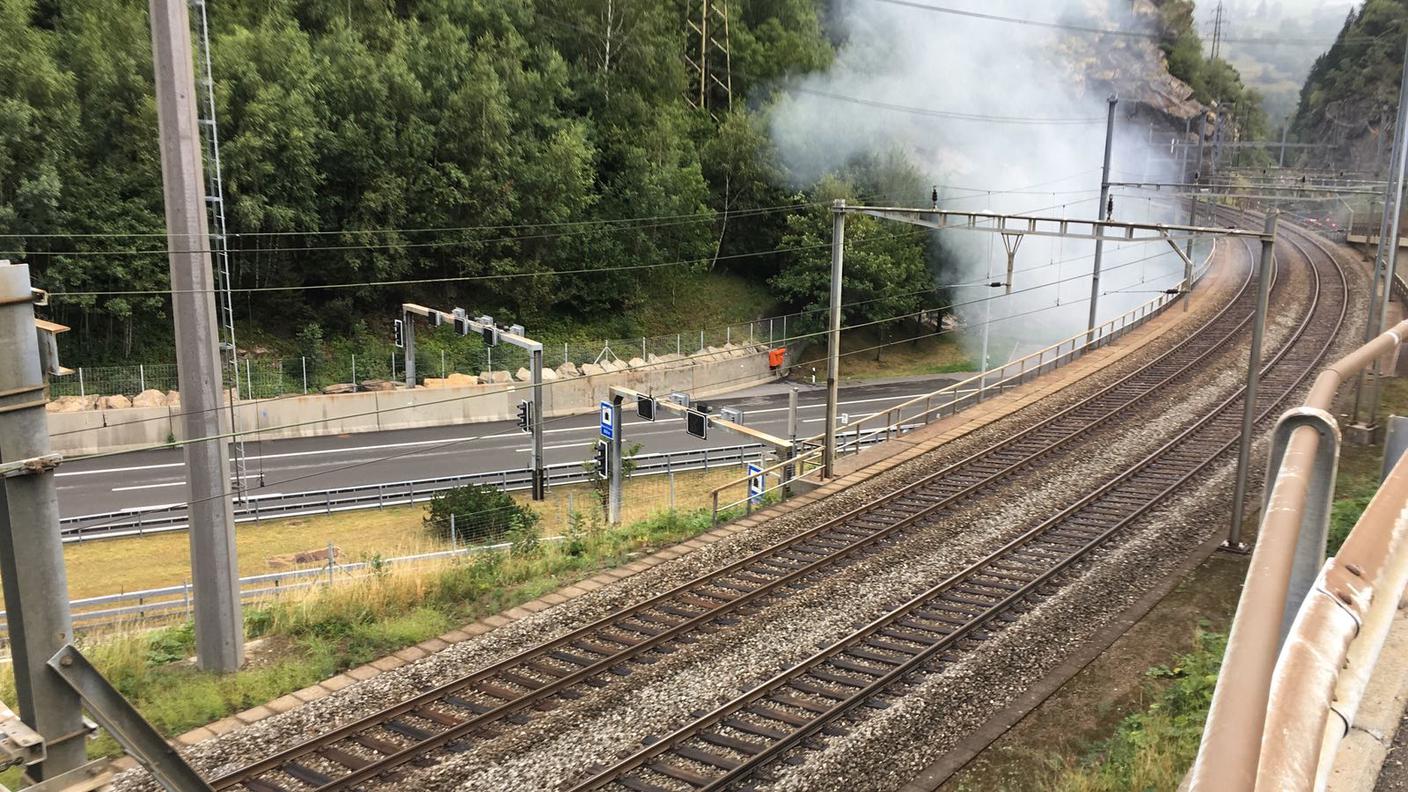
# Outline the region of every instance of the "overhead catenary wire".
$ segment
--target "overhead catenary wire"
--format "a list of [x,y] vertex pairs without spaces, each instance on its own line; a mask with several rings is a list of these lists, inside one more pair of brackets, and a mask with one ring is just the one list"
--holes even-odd
[[[1068,282],[1088,278],[1087,274],[1079,274],[1058,280],[1015,289],[1009,294],[998,294],[933,306],[885,318],[845,325],[840,329],[847,331],[918,317],[935,312],[971,306],[1011,296],[1040,290]],[[319,419],[309,421],[258,427],[241,431],[233,431],[212,436],[89,455],[82,457],[86,459],[105,458],[124,454],[179,446],[204,441],[230,439],[274,431],[286,430],[323,422]],[[497,396],[499,392],[453,396],[436,400],[359,412],[340,416],[344,419],[375,416],[407,409],[416,409]],[[784,337],[776,342],[782,345],[827,335],[828,330],[818,330]],[[1114,271],[1168,254],[1156,255],[1112,266],[1107,271]],[[678,361],[662,361],[657,363],[636,367],[634,371],[669,366]],[[105,427],[91,427],[55,434],[54,436],[100,430]],[[556,380],[542,383],[545,389],[569,380]],[[255,404],[272,402],[286,397],[273,397],[265,400],[250,400]],[[510,392],[531,387],[526,382],[512,387]],[[163,415],[158,418],[145,420],[166,420],[176,415]]]
[[[249,294],[278,292],[382,287],[488,281],[566,275],[631,271],[712,263],[717,261],[751,258],[829,247],[828,242],[810,246],[776,247],[772,249],[642,264],[579,268],[563,270],[551,269],[506,273],[335,283],[248,287],[232,288],[233,293]],[[114,297],[170,295],[182,292],[169,289],[49,291],[50,299],[61,300],[66,297]],[[888,237],[872,237],[871,239],[896,238],[923,232],[906,232]],[[975,196],[959,196],[950,200],[966,200]],[[92,255],[108,255],[100,251],[90,251]],[[296,250],[311,250],[323,248],[299,248]],[[1046,195],[1051,193],[1041,192],[1033,194]]]
[[[260,484],[246,490],[245,494],[270,487],[281,486],[307,479],[344,472],[372,465],[382,464],[415,454],[422,454],[480,440],[513,436],[518,433],[516,429],[461,438],[456,438],[432,445],[428,448],[416,447],[382,457],[347,464],[330,469],[300,475],[269,484]],[[938,330],[923,335],[899,339],[839,353],[842,358],[865,353],[887,347],[945,335],[969,329],[965,327]],[[1026,317],[1062,307],[1089,301],[1088,297],[1061,304],[1054,304],[990,320],[993,324]],[[118,455],[135,451],[169,447],[169,443],[145,449],[137,449],[85,457],[89,459]],[[824,362],[825,356],[792,364],[795,369]],[[578,417],[573,415],[544,420],[543,425],[552,425]],[[108,520],[89,525],[88,529],[99,528],[117,521],[122,517],[113,517]],[[444,401],[458,401],[473,398],[477,395],[467,395]],[[234,491],[227,491],[218,497],[234,497]],[[228,434],[220,437],[203,439],[227,439]],[[733,380],[725,380],[722,384],[727,384]],[[822,331],[811,335],[826,334]]]
[[[1164,38],[1161,33],[1123,28],[1110,28],[1062,22],[1024,18],[936,5],[915,0],[871,0],[875,2],[915,9],[927,12],[1039,28],[1098,35],[1145,40],[1160,41]],[[1220,42],[1256,45],[1328,47],[1335,43],[1336,39],[1244,38],[1234,38],[1220,37]],[[1347,37],[1341,41],[1377,41],[1382,36],[1369,36]]]

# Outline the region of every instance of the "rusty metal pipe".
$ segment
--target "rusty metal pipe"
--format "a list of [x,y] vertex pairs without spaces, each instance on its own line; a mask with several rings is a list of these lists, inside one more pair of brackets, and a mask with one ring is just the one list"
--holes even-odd
[[1255,776],[1269,693],[1269,684],[1274,668],[1300,522],[1320,437],[1314,430],[1304,426],[1292,435],[1272,489],[1228,641],[1223,667],[1215,691],[1190,784],[1191,792],[1251,792],[1255,787]]
[[1312,595],[1298,617],[1275,669],[1257,778],[1257,790],[1289,790],[1323,788],[1341,739],[1348,731],[1391,624],[1408,575],[1408,556],[1404,541],[1408,528],[1408,464],[1401,459],[1369,504],[1336,558],[1325,564]]
[[[1188,780],[1192,792],[1254,791],[1283,621],[1302,520],[1321,436],[1311,427],[1299,427],[1291,434],[1279,471],[1268,479],[1270,491],[1247,578],[1239,602],[1198,755]],[[1366,368],[1373,360],[1397,347],[1408,334],[1408,319],[1326,368],[1316,379],[1304,405],[1329,411],[1339,386]],[[1340,556],[1352,547],[1347,543]]]

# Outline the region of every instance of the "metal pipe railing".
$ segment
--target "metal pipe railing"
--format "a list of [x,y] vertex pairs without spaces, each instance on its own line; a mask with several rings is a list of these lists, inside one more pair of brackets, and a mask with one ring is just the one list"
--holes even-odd
[[[1399,531],[1382,528],[1383,516],[1376,511],[1377,527],[1357,527],[1336,558],[1322,569],[1340,437],[1331,407],[1340,385],[1355,378],[1377,358],[1396,350],[1408,333],[1406,320],[1320,372],[1302,407],[1285,413],[1274,434],[1261,526],[1231,631],[1198,756],[1189,778],[1192,792],[1312,789],[1321,746],[1323,715],[1329,711],[1329,694],[1340,667],[1329,658],[1342,657],[1370,599],[1366,595],[1396,544]],[[1336,602],[1333,607],[1355,618],[1347,623],[1341,615],[1327,615],[1328,599],[1315,593],[1321,589]]]
[[[926,424],[935,416],[942,418],[946,408],[952,414],[1026,382],[1030,377],[1063,367],[1090,351],[1107,345],[1155,316],[1179,298],[1189,299],[1190,288],[1184,284],[1178,294],[1163,294],[1097,326],[1092,334],[1086,329],[1042,349],[929,393],[923,394],[849,422],[848,428],[855,431],[858,449],[862,437],[861,428],[883,418],[898,416],[889,423],[870,430],[868,436],[895,433],[901,422],[910,423],[921,420]],[[1210,268],[1216,249],[1214,244],[1191,280],[1196,285]],[[797,441],[803,447],[821,444],[824,435],[819,434]],[[850,444],[838,441],[837,456],[843,456]],[[903,411],[922,404],[922,411],[906,416]],[[937,399],[941,400],[937,407],[932,403]]]

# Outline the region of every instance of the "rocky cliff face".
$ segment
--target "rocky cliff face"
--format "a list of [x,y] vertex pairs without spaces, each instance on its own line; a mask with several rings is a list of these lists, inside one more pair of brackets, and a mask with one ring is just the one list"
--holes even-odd
[[1397,106],[1403,53],[1403,36],[1408,27],[1408,7],[1400,0],[1368,0],[1360,12],[1349,17],[1332,47],[1316,61],[1301,92],[1300,101],[1291,128],[1293,136],[1301,142],[1323,144],[1327,148],[1301,154],[1303,158],[1318,165],[1344,168],[1370,173],[1382,173],[1389,155]]
[[[1063,43],[1065,57],[1068,61],[1074,81],[1088,92],[1117,94],[1124,100],[1137,103],[1150,115],[1180,129],[1186,121],[1199,115],[1206,108],[1193,98],[1194,88],[1170,74],[1167,60],[1156,41],[1146,38],[1083,35],[1067,37]],[[1134,0],[1131,10],[1136,19],[1152,32],[1156,30],[1159,18],[1159,5],[1151,0]]]

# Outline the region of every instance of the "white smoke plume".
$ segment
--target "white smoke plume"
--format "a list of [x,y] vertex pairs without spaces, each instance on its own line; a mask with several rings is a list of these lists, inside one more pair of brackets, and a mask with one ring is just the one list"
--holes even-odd
[[[807,185],[859,156],[899,150],[939,188],[941,207],[1094,219],[1097,210],[1108,88],[1090,83],[1104,37],[935,12],[874,0],[840,0],[833,14],[840,45],[833,68],[797,81],[773,112],[772,136],[795,181]],[[1093,243],[1032,237],[1025,240],[1016,256],[1012,295],[959,308],[970,347],[976,354],[983,322],[992,311],[990,362],[1026,353],[1084,329],[1089,303]],[[1157,297],[1157,292],[1179,284],[1184,267],[1166,244],[1124,245],[1106,243],[1099,310],[1102,321]],[[1146,23],[1128,13],[1128,1],[1052,0],[1038,4],[1019,0],[915,0],[927,4],[983,13],[1108,28],[1137,29]],[[1112,181],[1174,181],[1179,172],[1169,153],[1173,129],[1151,131],[1148,122],[1129,119],[1135,103],[1127,100],[1118,107]],[[952,230],[939,232],[956,265],[938,277],[945,284],[1002,279],[1007,265],[1002,241],[996,234]],[[1187,222],[1186,214],[1135,193],[1116,192],[1114,219]],[[957,112],[987,119],[963,120],[889,109],[879,104]],[[980,285],[956,290],[957,302],[981,300],[1001,291]],[[924,194],[890,199],[913,207],[930,204],[927,186]],[[998,123],[993,117],[1034,119],[1035,123]],[[1085,123],[1038,123],[1046,119],[1085,119]],[[1136,82],[1141,75],[1120,74],[1116,80]]]

